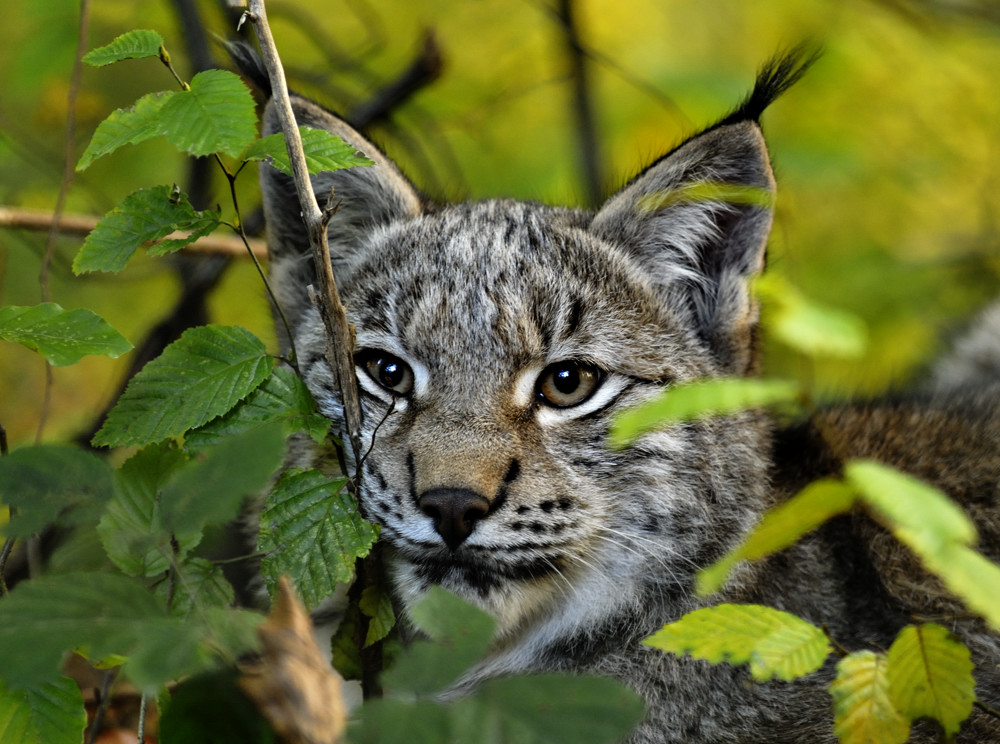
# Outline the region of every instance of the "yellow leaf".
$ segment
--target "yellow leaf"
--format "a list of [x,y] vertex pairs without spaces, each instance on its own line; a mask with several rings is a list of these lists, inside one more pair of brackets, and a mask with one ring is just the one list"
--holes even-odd
[[893,705],[889,694],[888,663],[886,656],[869,651],[860,651],[846,657],[837,664],[837,676],[830,687],[834,708],[834,731],[842,744],[903,744],[908,738],[910,726]]

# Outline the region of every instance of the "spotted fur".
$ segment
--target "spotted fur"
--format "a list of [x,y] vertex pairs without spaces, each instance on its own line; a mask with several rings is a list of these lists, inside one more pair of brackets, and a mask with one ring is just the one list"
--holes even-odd
[[[983,528],[985,552],[999,558],[1000,407],[986,386],[934,398],[847,406],[782,430],[758,411],[662,429],[617,452],[606,444],[611,416],[679,381],[755,373],[758,310],[747,283],[762,270],[775,185],[758,120],[766,105],[800,76],[807,63],[790,55],[765,67],[750,97],[731,115],[680,145],[622,188],[595,213],[502,199],[440,206],[427,201],[374,146],[331,114],[302,97],[293,99],[298,122],[337,133],[375,161],[375,166],[315,176],[317,193],[334,192],[341,205],[330,227],[334,266],[349,320],[354,326],[363,415],[362,511],[380,526],[395,592],[404,611],[436,583],[492,612],[500,624],[496,650],[467,680],[468,685],[495,675],[552,669],[616,676],[644,696],[649,712],[629,742],[833,742],[828,693],[830,667],[795,684],[750,684],[744,670],[665,655],[639,644],[646,635],[704,603],[692,591],[694,573],[734,546],[768,508],[816,477],[837,473],[844,457],[875,457],[919,473],[971,505]],[[973,646],[979,670],[979,697],[996,708],[1000,702],[998,638],[961,613],[880,531],[859,515],[836,520],[768,563],[741,567],[720,599],[761,602],[801,614],[853,648],[885,648],[913,615],[940,615]],[[305,234],[289,178],[266,166],[261,168],[274,288],[293,329],[301,372],[324,414],[339,428],[343,415],[323,353],[324,329],[306,294],[313,275]],[[967,741],[1000,740],[997,723],[976,714]],[[698,189],[710,183],[750,198],[726,198]],[[324,458],[299,443],[298,461]],[[264,135],[277,128],[269,108]]]

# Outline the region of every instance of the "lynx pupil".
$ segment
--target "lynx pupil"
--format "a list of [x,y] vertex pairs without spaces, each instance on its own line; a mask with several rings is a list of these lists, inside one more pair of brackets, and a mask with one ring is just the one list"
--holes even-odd
[[407,364],[391,354],[376,351],[366,354],[367,358],[363,360],[363,367],[368,375],[381,386],[395,393],[406,395],[412,390],[413,382],[412,372]]
[[566,361],[549,365],[541,374],[537,388],[539,398],[551,406],[560,407],[568,407],[577,405],[588,399],[598,387],[600,380],[600,373],[595,367],[574,361]]

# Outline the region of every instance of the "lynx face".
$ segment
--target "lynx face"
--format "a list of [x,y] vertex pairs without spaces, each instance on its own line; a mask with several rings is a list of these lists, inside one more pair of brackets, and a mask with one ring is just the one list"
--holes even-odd
[[[295,100],[298,123],[333,131],[372,158],[376,165],[315,177],[318,194],[334,188],[342,204],[330,228],[335,272],[358,341],[354,353],[362,395],[364,452],[359,500],[364,514],[382,527],[399,594],[406,605],[437,583],[491,610],[508,635],[535,626],[544,635],[564,635],[651,600],[684,604],[695,571],[725,550],[756,520],[765,492],[763,437],[752,415],[673,428],[648,436],[629,449],[614,452],[605,443],[612,415],[680,380],[753,372],[756,313],[746,283],[762,266],[774,183],[756,119],[765,105],[800,73],[787,59],[762,74],[754,94],[730,118],[683,144],[627,185],[595,214],[509,201],[430,207],[374,146],[330,114],[304,99]],[[323,326],[305,296],[312,278],[307,243],[290,184],[282,174],[265,167],[261,172],[269,227],[273,284],[292,324],[302,372],[321,409],[337,426],[343,416],[323,354]],[[734,188],[754,194],[752,200],[712,196]]]

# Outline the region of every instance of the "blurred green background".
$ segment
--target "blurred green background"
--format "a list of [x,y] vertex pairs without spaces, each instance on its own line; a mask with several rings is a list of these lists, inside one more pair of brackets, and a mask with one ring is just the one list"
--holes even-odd
[[[582,44],[596,124],[601,187],[606,194],[682,138],[726,113],[748,91],[759,64],[776,52],[809,38],[826,49],[819,64],[763,117],[780,190],[768,266],[815,300],[855,313],[869,324],[869,349],[862,359],[806,361],[772,342],[766,371],[780,375],[807,376],[822,392],[875,392],[911,381],[971,313],[1000,291],[1000,251],[996,227],[1000,171],[1000,2],[941,0],[577,0],[571,3]],[[293,85],[339,111],[350,111],[409,67],[431,33],[441,60],[440,74],[368,131],[421,187],[438,199],[512,196],[555,203],[584,204],[588,199],[575,120],[567,40],[555,0],[313,0],[267,3],[274,32]],[[0,31],[0,206],[53,210],[63,175],[68,97],[82,5],[64,0],[7,3]],[[136,343],[174,306],[181,288],[174,263],[138,258],[120,275],[74,277],[68,267],[81,239],[64,236],[57,241],[52,280],[52,299],[68,308],[89,306]],[[192,76],[181,7],[213,33],[232,37],[233,23],[219,3],[206,0],[91,0],[87,48],[97,47],[130,28],[152,28],[162,33],[182,75]],[[135,188],[173,182],[187,189],[188,165],[162,142],[125,148],[73,178],[66,210],[100,216]],[[46,440],[68,439],[87,429],[114,392],[130,362],[92,358],[55,371]],[[144,60],[84,71],[76,102],[75,162],[100,119],[150,90],[171,89],[174,81],[157,61]],[[0,342],[0,420],[14,445],[34,439],[46,388],[41,358],[13,344]],[[0,228],[0,304],[34,304],[40,300],[39,275],[46,234]],[[263,290],[245,259],[228,267],[208,304],[213,322],[242,324],[269,340],[272,336]],[[242,210],[250,214],[258,205],[255,174],[248,170],[239,179]],[[210,197],[230,215],[224,179],[213,175]],[[216,62],[226,64],[222,51],[212,46]]]

